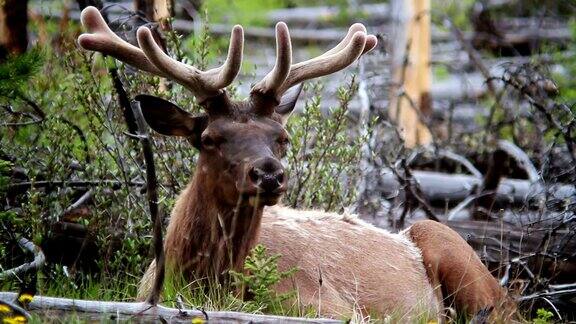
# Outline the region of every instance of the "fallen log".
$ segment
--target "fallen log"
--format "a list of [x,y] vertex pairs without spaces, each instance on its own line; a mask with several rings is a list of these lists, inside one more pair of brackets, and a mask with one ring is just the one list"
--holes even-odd
[[[576,274],[576,257],[572,254],[576,249],[576,239],[569,228],[554,230],[552,226],[541,226],[525,227],[506,225],[497,222],[477,221],[448,221],[444,223],[460,234],[475,250],[490,269],[494,271],[497,276],[502,277],[506,275],[506,266],[510,261],[521,259],[532,274],[545,278],[549,278],[553,283],[566,283],[573,282]],[[531,276],[524,268],[517,275],[527,277]]]
[[[290,25],[316,25],[328,22],[333,22],[337,20],[340,22],[342,8],[335,6],[320,6],[318,7],[300,7],[285,9],[280,9],[274,10],[267,14],[267,18],[270,23],[274,23],[278,21],[283,21]],[[348,16],[351,20],[355,17],[362,17],[363,22],[370,21],[387,21],[390,17],[390,8],[388,4],[383,3],[381,4],[362,4],[355,8],[348,8]]]
[[[418,182],[425,199],[434,206],[439,207],[453,206],[473,194],[476,188],[480,185],[482,180],[472,175],[458,174],[448,174],[438,172],[413,170],[414,179]],[[538,206],[544,199],[562,201],[566,205],[576,202],[576,189],[573,185],[557,184],[546,186],[539,183],[533,183],[527,180],[503,178],[496,191],[495,201],[497,206],[516,205],[523,205],[527,203],[532,206]],[[381,172],[382,180],[379,188],[384,196],[397,196],[394,194],[403,191],[398,180],[390,169],[383,169]]]
[[[280,316],[254,314],[226,311],[206,311],[187,309],[178,309],[161,306],[153,306],[144,302],[117,302],[82,300],[41,296],[35,296],[29,305],[29,310],[35,313],[49,312],[72,313],[77,316],[86,317],[96,320],[133,321],[158,321],[174,323],[190,323],[194,319],[219,323],[319,323],[330,324],[343,323],[342,321],[318,318],[295,318]],[[19,294],[11,292],[0,292],[0,301],[10,302],[16,299]]]
[[[268,13],[267,18],[270,23],[275,23],[278,21],[283,21],[290,25],[313,25],[322,24],[328,22],[337,22],[341,23],[341,15],[343,8],[336,6],[318,6],[316,7],[302,7],[279,9],[273,10]],[[362,17],[363,22],[369,21],[384,22],[389,21],[391,13],[390,6],[386,3],[376,3],[372,4],[362,4],[357,7],[350,6],[345,9],[347,16],[352,18],[357,17]],[[497,7],[512,2],[509,0],[490,0],[487,5],[490,7]]]

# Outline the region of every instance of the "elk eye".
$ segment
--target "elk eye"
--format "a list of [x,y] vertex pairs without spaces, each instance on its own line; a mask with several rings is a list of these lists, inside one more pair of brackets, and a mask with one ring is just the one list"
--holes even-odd
[[204,147],[206,149],[212,149],[216,148],[218,144],[216,140],[210,136],[204,136],[202,139],[202,147]]
[[277,143],[281,145],[285,145],[289,144],[290,141],[288,137],[280,137],[277,139]]

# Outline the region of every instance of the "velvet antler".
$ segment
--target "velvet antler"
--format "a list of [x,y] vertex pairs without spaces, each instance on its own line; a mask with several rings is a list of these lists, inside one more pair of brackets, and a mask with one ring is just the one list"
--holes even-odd
[[[340,43],[330,50],[315,58],[295,64],[291,64],[292,56],[292,51],[290,37],[287,26],[282,22],[276,25],[277,56],[275,67],[261,81],[254,85],[251,92],[253,97],[264,95],[279,100],[283,93],[293,86],[304,81],[333,73],[341,70],[350,65],[362,55],[375,47],[377,43],[377,38],[373,35],[368,35],[363,24],[357,23],[351,26],[346,36]],[[270,113],[269,108],[264,105],[254,107],[258,110],[261,106],[264,111],[257,111],[264,114]]]
[[155,41],[150,30],[146,27],[140,27],[137,32],[139,47],[134,46],[123,40],[110,30],[99,11],[94,7],[87,7],[82,11],[81,20],[88,33],[80,35],[78,42],[82,48],[103,53],[144,71],[176,81],[191,91],[201,103],[207,99],[218,95],[232,82],[239,72],[242,61],[243,45],[244,40],[242,27],[238,25],[232,29],[228,54],[226,61],[219,67],[206,71],[202,71],[192,66],[180,62],[170,57],[162,51],[160,47]]

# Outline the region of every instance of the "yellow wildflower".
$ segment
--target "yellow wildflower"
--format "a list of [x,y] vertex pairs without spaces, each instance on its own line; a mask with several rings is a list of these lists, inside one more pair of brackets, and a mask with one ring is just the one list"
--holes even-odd
[[32,300],[34,296],[30,294],[24,293],[18,297],[18,301],[23,304],[29,304]]
[[12,312],[11,308],[7,305],[4,304],[0,304],[0,313],[10,313]]
[[27,318],[21,315],[15,315],[17,316],[7,317],[3,318],[2,323],[5,324],[20,324],[27,323]]
[[192,319],[191,323],[194,324],[203,324],[207,322],[203,319],[204,318],[199,317],[196,317]]

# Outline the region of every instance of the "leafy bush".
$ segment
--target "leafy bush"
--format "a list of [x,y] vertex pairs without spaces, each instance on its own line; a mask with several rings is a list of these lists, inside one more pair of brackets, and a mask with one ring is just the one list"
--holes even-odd
[[13,97],[21,93],[24,87],[30,79],[38,73],[42,67],[44,62],[44,56],[42,52],[39,48],[34,48],[23,54],[15,57],[10,58],[5,62],[0,65],[0,97]]
[[284,200],[286,204],[293,207],[308,208],[314,207],[326,210],[338,210],[351,204],[356,199],[355,184],[359,179],[358,163],[361,157],[363,143],[367,141],[368,135],[360,135],[351,130],[347,116],[348,106],[357,89],[357,85],[353,77],[348,84],[339,88],[337,92],[337,97],[340,102],[339,106],[331,109],[329,118],[325,118],[321,109],[321,98],[318,94],[320,89],[317,85],[312,89],[316,94],[311,100],[307,102],[302,114],[291,117],[286,128],[291,136],[291,146],[287,154],[288,165],[290,176],[290,189]]
[[534,324],[546,324],[554,322],[552,320],[554,316],[553,313],[545,309],[541,308],[537,310],[537,316],[533,321]]

